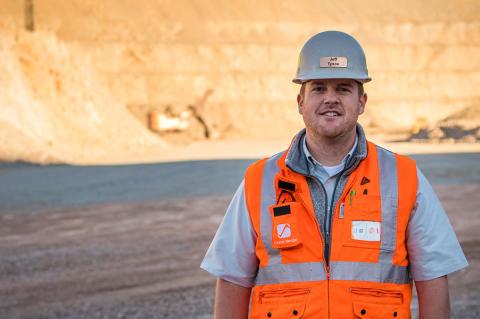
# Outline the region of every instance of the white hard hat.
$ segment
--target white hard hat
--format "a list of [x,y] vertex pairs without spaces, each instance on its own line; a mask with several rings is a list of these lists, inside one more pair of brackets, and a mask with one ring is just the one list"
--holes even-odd
[[353,79],[359,82],[364,83],[372,81],[368,74],[365,55],[363,50],[359,43],[351,36],[343,32],[337,31],[325,31],[317,34],[308,40],[304,45],[300,53],[296,75],[292,82],[299,84],[310,80],[319,79],[335,79],[342,78]]

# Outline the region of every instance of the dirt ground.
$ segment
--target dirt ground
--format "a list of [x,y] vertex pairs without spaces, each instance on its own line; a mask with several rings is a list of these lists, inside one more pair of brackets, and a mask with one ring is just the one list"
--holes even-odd
[[[198,267],[222,217],[229,198],[225,196],[205,196],[170,200],[163,200],[138,203],[82,205],[74,208],[52,208],[40,210],[4,211],[0,214],[0,318],[211,318],[214,295],[214,279]],[[480,242],[477,232],[480,224],[480,218],[475,214],[480,206],[480,185],[475,183],[461,185],[453,184],[439,184],[435,187],[449,214],[470,263],[470,268],[450,276],[453,318],[478,318],[480,314]]]

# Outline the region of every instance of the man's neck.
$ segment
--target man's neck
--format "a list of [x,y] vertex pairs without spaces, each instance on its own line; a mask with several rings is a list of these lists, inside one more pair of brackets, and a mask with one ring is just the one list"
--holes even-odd
[[313,157],[321,164],[327,166],[334,166],[340,164],[344,158],[348,153],[351,149],[355,143],[356,131],[353,132],[344,136],[340,136],[335,138],[319,138],[307,130],[306,135],[307,140],[306,140],[308,149]]

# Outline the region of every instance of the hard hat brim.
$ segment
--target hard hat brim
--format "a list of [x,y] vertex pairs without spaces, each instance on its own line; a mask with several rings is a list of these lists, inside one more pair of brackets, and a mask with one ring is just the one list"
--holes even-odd
[[293,79],[292,80],[293,83],[300,84],[313,80],[330,79],[351,79],[361,83],[366,83],[372,81],[371,77],[359,77],[358,74],[352,74],[345,73],[341,74],[337,74],[339,75],[331,74],[322,74],[307,76],[301,77],[297,77]]

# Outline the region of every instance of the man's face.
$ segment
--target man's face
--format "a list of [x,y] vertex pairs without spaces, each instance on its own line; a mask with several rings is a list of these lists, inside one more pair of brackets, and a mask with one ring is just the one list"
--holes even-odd
[[297,100],[300,114],[302,114],[307,131],[317,137],[322,138],[332,139],[354,133],[359,114],[363,114],[367,96],[365,93],[359,95],[359,88],[358,83],[350,79],[327,79],[325,80],[313,80],[306,83],[304,95],[298,95]]

